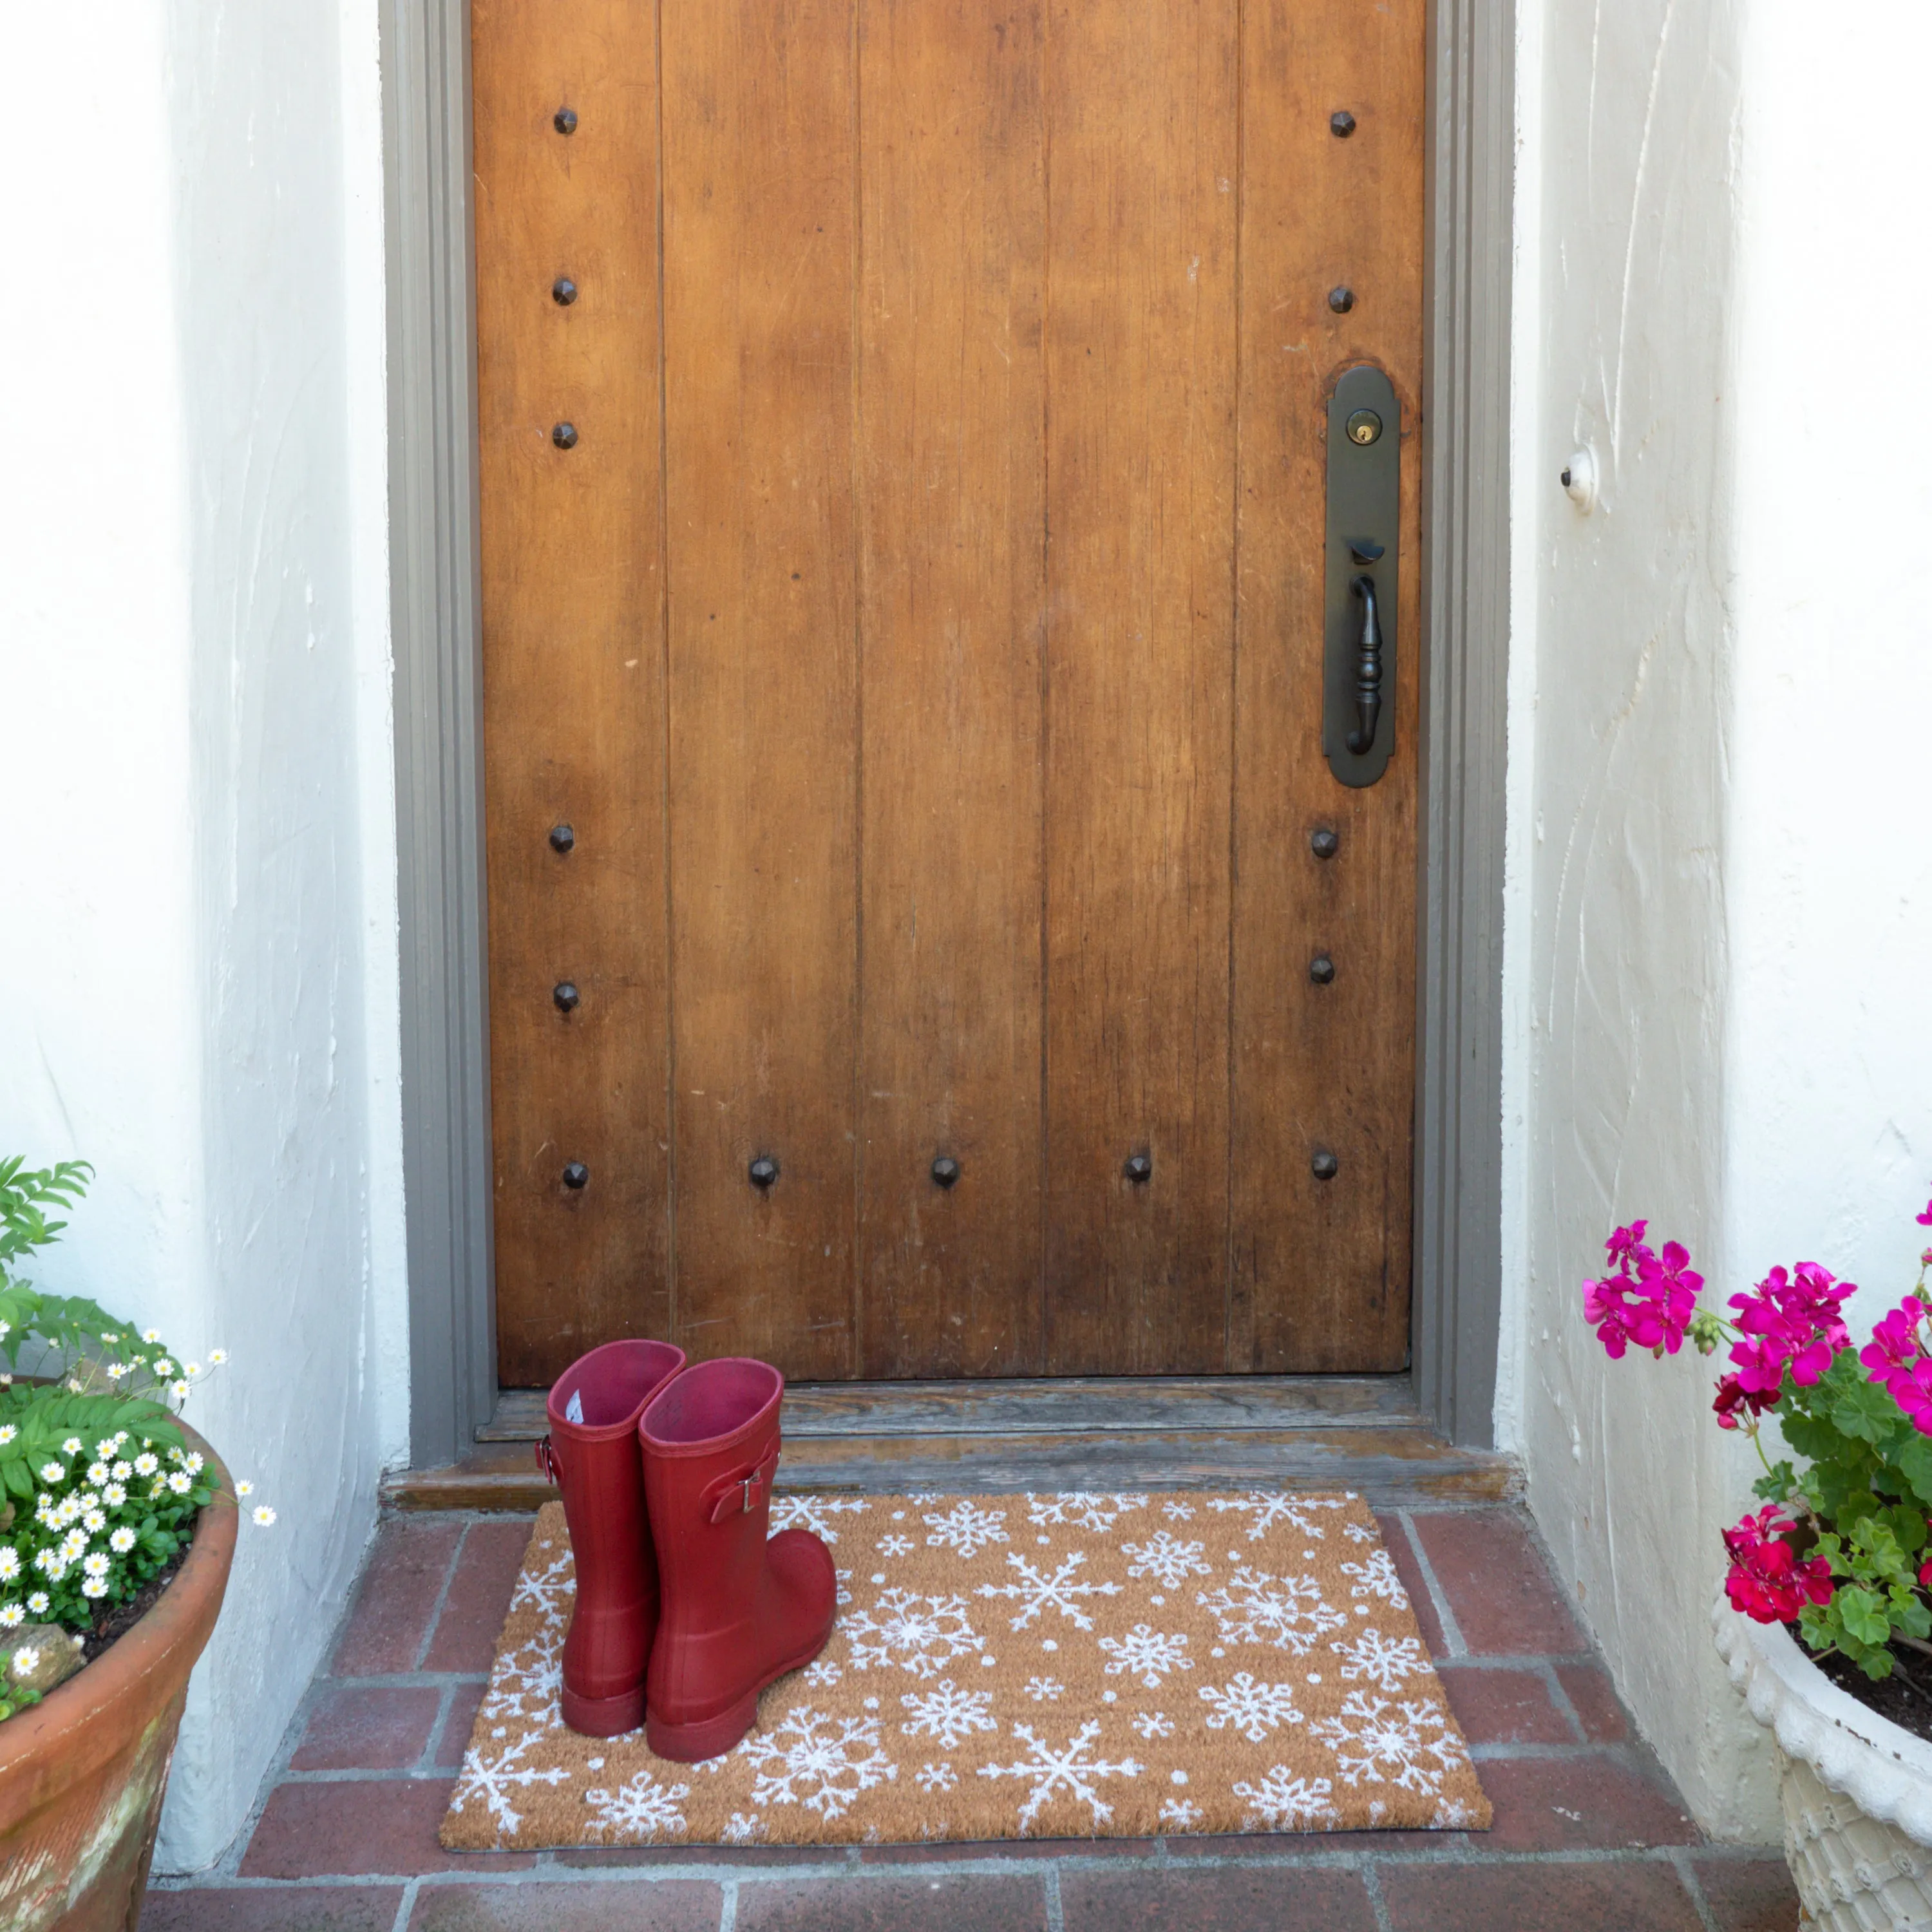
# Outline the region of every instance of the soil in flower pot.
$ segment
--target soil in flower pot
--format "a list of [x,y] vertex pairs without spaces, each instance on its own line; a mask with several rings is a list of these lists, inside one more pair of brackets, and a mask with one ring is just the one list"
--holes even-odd
[[[161,1597],[184,1562],[188,1552],[185,1547],[143,1586],[134,1597],[106,1611],[83,1635],[85,1659],[90,1664],[101,1656],[118,1638],[135,1626]],[[195,1526],[198,1526],[200,1513],[197,1511]]]
[[1796,1624],[1786,1626],[1802,1652],[1832,1683],[1864,1706],[1916,1737],[1932,1742],[1932,1660],[1893,1647],[1894,1672],[1888,1678],[1874,1679],[1852,1660],[1836,1651],[1820,1655],[1806,1647]]

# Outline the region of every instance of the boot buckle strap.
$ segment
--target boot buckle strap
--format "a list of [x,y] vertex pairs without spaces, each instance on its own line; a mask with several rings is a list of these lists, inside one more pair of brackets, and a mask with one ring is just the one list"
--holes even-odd
[[735,1515],[749,1514],[767,1495],[779,1456],[776,1445],[765,1460],[753,1468],[724,1480],[712,1490],[710,1520],[715,1526]]
[[535,1444],[536,1462],[550,1485],[556,1486],[560,1480],[559,1469],[550,1437],[547,1435]]

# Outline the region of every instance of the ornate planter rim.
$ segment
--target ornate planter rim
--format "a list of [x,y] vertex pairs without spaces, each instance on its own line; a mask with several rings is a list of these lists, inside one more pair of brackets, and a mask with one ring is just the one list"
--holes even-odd
[[1781,1624],[1760,1624],[1738,1613],[1720,1593],[1711,1614],[1716,1645],[1754,1718],[1772,1730],[1785,1753],[1808,1764],[1826,1784],[1851,1798],[1868,1816],[1894,1824],[1916,1844],[1932,1846],[1932,1743],[1918,1738],[1872,1711],[1829,1681]]

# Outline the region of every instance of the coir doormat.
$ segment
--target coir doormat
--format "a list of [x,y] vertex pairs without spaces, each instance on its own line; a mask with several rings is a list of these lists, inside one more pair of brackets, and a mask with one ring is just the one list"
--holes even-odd
[[837,1844],[1488,1826],[1492,1814],[1372,1514],[1358,1496],[1177,1494],[778,1496],[770,1526],[810,1528],[830,1546],[840,1580],[838,1622],[821,1658],[765,1692],[755,1729],[724,1758],[692,1766],[656,1758],[642,1734],[588,1740],[562,1726],[559,1703],[560,1657],[574,1586],[562,1504],[543,1508],[527,1549],[489,1682],[440,1835],[451,1850],[709,1843]]

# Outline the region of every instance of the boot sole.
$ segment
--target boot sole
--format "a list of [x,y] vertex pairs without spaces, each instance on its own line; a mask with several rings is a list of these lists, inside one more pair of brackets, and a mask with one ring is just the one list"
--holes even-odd
[[812,1662],[829,1641],[832,1624],[830,1621],[811,1644],[772,1669],[717,1717],[675,1724],[648,1712],[645,1721],[647,1745],[654,1754],[675,1762],[696,1763],[724,1755],[744,1738],[755,1721],[759,1697],[764,1690],[783,1676]]
[[610,1737],[636,1730],[646,1722],[645,1690],[641,1682],[634,1690],[602,1698],[587,1698],[574,1694],[566,1687],[561,1690],[561,1714],[566,1726],[578,1734],[595,1737]]

